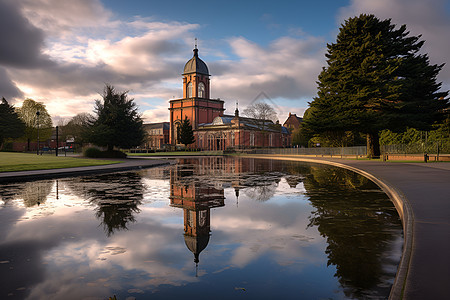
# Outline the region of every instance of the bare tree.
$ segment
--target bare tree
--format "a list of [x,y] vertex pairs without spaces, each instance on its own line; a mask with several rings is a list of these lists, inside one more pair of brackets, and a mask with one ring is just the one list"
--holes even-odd
[[246,108],[243,112],[245,116],[259,120],[261,120],[265,121],[270,120],[274,122],[276,122],[277,118],[277,114],[272,106],[266,103],[262,102],[258,102],[251,105]]
[[84,137],[87,129],[88,131],[89,126],[93,121],[93,116],[88,113],[80,113],[75,116],[63,126],[60,126],[61,130],[61,134],[62,138],[66,140],[69,138],[73,138],[75,143],[81,146],[85,141]]
[[244,115],[251,118],[255,120],[256,125],[260,126],[263,136],[263,141],[262,146],[265,147],[264,143],[266,132],[265,132],[268,126],[268,123],[274,122],[275,123],[277,119],[277,115],[274,108],[270,105],[266,103],[262,102],[257,102],[247,107],[243,112]]

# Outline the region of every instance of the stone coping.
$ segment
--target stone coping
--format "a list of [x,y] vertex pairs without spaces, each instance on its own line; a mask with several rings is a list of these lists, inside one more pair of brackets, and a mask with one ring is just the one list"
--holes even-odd
[[36,170],[12,172],[0,172],[0,183],[16,181],[39,180],[44,179],[77,176],[106,173],[124,171],[148,168],[166,165],[173,163],[173,160],[153,159],[127,159],[122,162],[108,165],[77,167],[56,169]]

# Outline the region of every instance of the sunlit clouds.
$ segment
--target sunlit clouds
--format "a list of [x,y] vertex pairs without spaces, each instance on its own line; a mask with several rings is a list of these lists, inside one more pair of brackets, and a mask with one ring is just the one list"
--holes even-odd
[[[0,35],[8,41],[0,49],[0,95],[17,106],[26,98],[44,102],[53,119],[69,118],[80,112],[92,112],[95,99],[99,99],[105,83],[111,84],[121,91],[129,91],[130,97],[135,99],[146,122],[169,121],[168,100],[182,97],[182,72],[185,62],[191,58],[195,37],[199,38],[199,55],[208,65],[211,75],[211,97],[225,100],[226,114],[233,114],[236,100],[243,109],[263,91],[277,106],[278,116],[283,123],[289,111],[301,116],[316,93],[316,79],[325,63],[326,44],[334,41],[339,25],[346,18],[361,13],[373,13],[382,18],[392,18],[395,24],[405,23],[414,35],[422,34],[426,42],[423,50],[430,54],[431,62],[439,64],[448,61],[449,40],[445,38],[450,28],[450,23],[445,0],[435,0],[426,3],[418,0],[375,1],[351,0],[348,6],[335,11],[333,16],[337,21],[334,28],[325,29],[322,35],[313,35],[301,27],[301,20],[293,20],[284,33],[263,43],[238,31],[222,32],[213,39],[203,38],[201,32],[219,30],[200,18],[195,23],[176,18],[161,18],[149,11],[142,11],[141,15],[126,16],[108,7],[108,1],[87,0],[60,1],[56,0],[0,0]],[[282,28],[273,14],[264,14],[257,17],[269,24],[259,34],[267,34]],[[444,68],[439,78],[447,88],[450,77],[449,68]]]

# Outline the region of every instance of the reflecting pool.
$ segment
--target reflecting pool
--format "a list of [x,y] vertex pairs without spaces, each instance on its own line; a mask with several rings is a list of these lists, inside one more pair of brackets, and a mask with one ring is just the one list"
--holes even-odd
[[0,185],[0,299],[106,299],[115,295],[119,299],[314,299],[384,299],[388,296],[401,255],[403,235],[400,219],[391,201],[375,184],[363,177],[347,170],[318,164],[223,157],[178,159],[179,164],[140,171]]

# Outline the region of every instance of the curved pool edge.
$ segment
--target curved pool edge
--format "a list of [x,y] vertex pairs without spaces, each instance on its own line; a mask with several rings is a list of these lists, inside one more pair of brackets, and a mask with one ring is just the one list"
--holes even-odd
[[160,160],[152,159],[126,159],[119,163],[115,163],[106,165],[88,166],[72,167],[68,168],[50,169],[31,170],[25,171],[3,172],[0,173],[0,184],[5,183],[19,181],[29,181],[36,180],[60,178],[81,176],[98,174],[120,172],[144,169],[163,166],[173,164],[171,161],[159,159]]
[[266,155],[246,155],[246,157],[281,160],[298,161],[325,164],[347,169],[357,173],[367,178],[376,184],[386,193],[393,203],[401,219],[404,233],[404,239],[402,255],[397,270],[394,282],[389,295],[390,300],[402,299],[403,296],[409,269],[414,237],[413,235],[414,217],[413,211],[411,205],[405,195],[391,184],[362,169],[342,163],[328,160],[299,157],[285,156],[287,157]]

